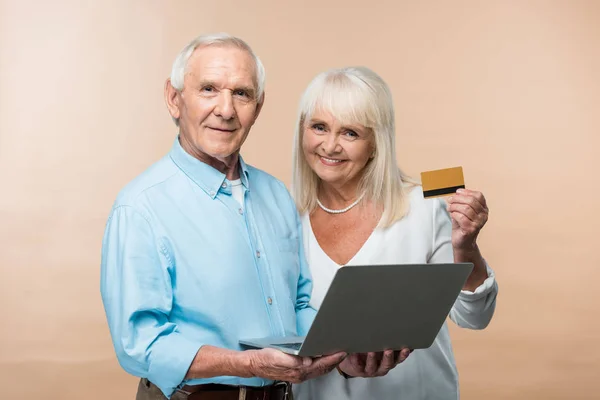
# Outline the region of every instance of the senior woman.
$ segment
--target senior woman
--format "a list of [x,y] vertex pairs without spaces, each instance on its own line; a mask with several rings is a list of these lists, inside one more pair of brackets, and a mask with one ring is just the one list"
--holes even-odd
[[[301,99],[295,136],[292,192],[302,217],[304,247],[313,277],[312,306],[319,307],[337,269],[345,265],[424,263],[473,262],[475,266],[449,315],[456,325],[471,329],[484,329],[494,314],[497,289],[494,274],[484,259],[477,244],[477,236],[489,217],[484,195],[476,190],[459,190],[445,201],[439,198],[425,199],[418,183],[407,176],[398,168],[395,152],[395,127],[392,97],[387,84],[375,73],[367,68],[357,67],[331,70],[320,74],[309,85]],[[454,400],[459,398],[458,376],[447,325],[445,322],[431,348],[415,350],[408,359],[384,376],[368,379],[350,377],[340,371],[294,386],[295,400],[342,399],[427,399]],[[369,359],[370,355],[356,369],[365,372],[360,376],[377,376],[376,361]]]

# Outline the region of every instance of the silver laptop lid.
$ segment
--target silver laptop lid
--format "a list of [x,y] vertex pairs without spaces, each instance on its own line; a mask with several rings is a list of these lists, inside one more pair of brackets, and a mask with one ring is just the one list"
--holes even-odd
[[442,264],[359,265],[342,267],[337,272],[300,350],[299,355],[313,356],[332,353],[337,351],[356,352],[382,351],[387,348],[398,349],[405,347],[416,349],[430,347],[442,326],[473,267],[473,263],[448,263]]

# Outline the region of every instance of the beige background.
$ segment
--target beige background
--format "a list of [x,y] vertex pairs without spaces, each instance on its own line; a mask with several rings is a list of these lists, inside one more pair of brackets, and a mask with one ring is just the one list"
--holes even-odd
[[119,189],[167,151],[176,133],[163,103],[162,87],[176,53],[200,32],[224,31],[244,37],[262,58],[267,69],[267,103],[242,152],[246,160],[290,184],[293,124],[300,93],[315,74],[329,67],[364,64],[379,72],[393,89],[397,111],[399,164],[410,173],[462,164],[467,186],[484,191],[492,212],[481,238],[482,249],[499,276],[500,292],[495,319],[486,331],[451,330],[464,399],[597,399],[600,373],[599,322],[598,190],[600,114],[600,1],[381,1],[357,2],[324,0],[292,2],[258,1],[0,1],[0,299],[3,310],[0,332],[0,399],[133,399],[137,381],[119,368],[112,349],[99,293],[99,262],[101,239],[108,211]]

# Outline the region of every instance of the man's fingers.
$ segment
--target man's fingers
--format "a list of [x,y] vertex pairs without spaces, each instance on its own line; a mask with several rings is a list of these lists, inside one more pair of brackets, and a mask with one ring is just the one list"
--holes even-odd
[[340,352],[338,353],[337,353],[319,358],[319,360],[325,359],[327,362],[331,362],[332,364],[336,365],[343,361],[348,355],[348,354],[344,352]]
[[302,357],[302,365],[303,367],[307,367],[311,365],[313,365],[312,364],[314,360],[310,357]]
[[317,369],[321,369],[325,370],[329,368],[332,369],[346,358],[347,354],[342,352],[340,353],[336,353],[331,355],[320,357],[316,359],[313,359],[312,367],[314,367]]
[[337,365],[343,361],[347,354],[342,352],[343,353],[336,353],[332,355],[324,356],[313,360],[312,364],[306,370],[306,378],[314,378],[320,376],[329,372],[334,369]]
[[275,349],[267,348],[255,351],[255,357],[258,357],[260,363],[266,365],[275,365],[280,367],[289,368],[296,368],[302,366],[304,361],[303,357],[287,354]]

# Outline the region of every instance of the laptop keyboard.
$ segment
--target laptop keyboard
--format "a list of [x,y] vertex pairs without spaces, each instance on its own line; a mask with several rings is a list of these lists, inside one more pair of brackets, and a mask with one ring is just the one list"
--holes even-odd
[[297,350],[298,350],[301,348],[302,344],[302,342],[298,342],[300,343],[292,343],[278,344],[278,346],[292,349]]

